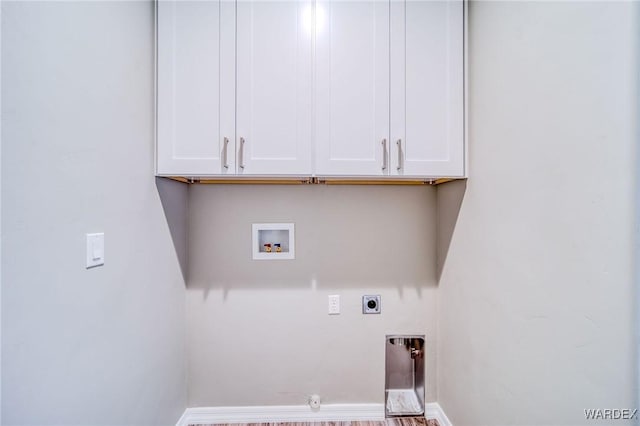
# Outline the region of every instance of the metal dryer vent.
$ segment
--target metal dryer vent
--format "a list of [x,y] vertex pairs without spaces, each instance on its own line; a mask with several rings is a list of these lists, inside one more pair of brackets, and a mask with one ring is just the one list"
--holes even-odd
[[424,343],[424,335],[391,335],[386,337],[385,358],[385,413],[388,417],[424,415],[425,380]]

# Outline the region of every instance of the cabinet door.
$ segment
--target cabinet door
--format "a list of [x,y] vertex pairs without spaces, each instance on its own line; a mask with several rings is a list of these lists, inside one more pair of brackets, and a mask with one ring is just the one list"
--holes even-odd
[[312,2],[308,0],[261,1],[237,1],[237,104],[236,108],[237,137],[237,173],[247,175],[310,175],[312,171],[311,159],[312,83],[312,30],[310,23],[312,12]]
[[[389,166],[384,164],[388,159],[389,127],[389,1],[318,0],[316,4],[315,30],[316,36],[316,113],[315,132],[316,154],[316,175],[388,175]],[[382,151],[387,145],[387,152]]]
[[[221,42],[225,41],[221,34],[221,5],[226,2],[214,1],[170,1],[160,0],[157,5],[157,34],[158,56],[157,74],[158,78],[157,109],[158,119],[157,144],[157,174],[162,175],[198,175],[219,174],[234,169],[230,160],[228,169],[224,167],[224,147],[221,121],[222,85],[224,75],[221,71]],[[233,156],[233,147],[227,147],[230,152],[229,161]],[[227,79],[230,72],[226,71]]]
[[392,162],[391,173],[396,175],[415,176],[464,176],[463,43],[463,0],[434,1],[430,0],[414,0],[410,1],[391,1],[391,136],[392,140],[390,157]]

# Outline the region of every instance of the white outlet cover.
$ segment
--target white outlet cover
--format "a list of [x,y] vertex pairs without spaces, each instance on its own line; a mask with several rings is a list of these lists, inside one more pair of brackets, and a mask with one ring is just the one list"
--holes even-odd
[[328,314],[331,315],[336,315],[340,314],[340,296],[338,295],[329,295],[328,298]]

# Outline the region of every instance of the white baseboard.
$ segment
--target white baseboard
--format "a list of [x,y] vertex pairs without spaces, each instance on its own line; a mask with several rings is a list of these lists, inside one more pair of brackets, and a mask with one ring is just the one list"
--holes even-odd
[[430,403],[425,404],[425,418],[430,419],[434,419],[438,421],[439,426],[452,426],[450,421],[442,409],[440,405],[436,402]]
[[[308,405],[284,406],[217,407],[187,408],[175,426],[201,425],[206,424],[268,423],[283,422],[341,421],[369,420],[374,421],[385,420],[384,404],[329,404],[321,406],[319,410],[312,410]],[[438,403],[426,403],[425,408],[425,418],[430,419],[436,419],[440,426],[452,426],[449,420]]]
[[307,405],[285,406],[260,406],[238,407],[216,407],[188,408],[178,422],[176,426],[224,423],[230,424],[235,423],[260,423],[291,422],[325,421],[384,420],[384,404],[328,404],[322,406],[317,410],[313,410]]

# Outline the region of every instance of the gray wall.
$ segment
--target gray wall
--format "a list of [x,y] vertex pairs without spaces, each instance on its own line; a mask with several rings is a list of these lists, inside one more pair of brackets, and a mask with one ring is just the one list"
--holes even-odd
[[[438,400],[455,426],[475,424],[540,425],[598,424],[585,419],[584,408],[637,408],[637,363],[633,267],[634,210],[638,120],[638,4],[634,2],[472,2],[470,6],[470,175],[445,262],[439,286]],[[438,212],[441,217],[453,217],[464,186],[455,184],[439,188]]]
[[[186,404],[184,340],[184,283],[153,175],[153,3],[147,2],[2,2],[2,417],[5,425],[30,424],[108,424],[112,425],[175,424]],[[105,231],[106,265],[97,269],[85,270],[85,233]],[[163,187],[168,203],[186,201],[183,187]]]
[[[384,403],[384,335],[393,333],[425,334],[427,343],[427,401],[436,400],[436,350],[435,189],[430,187],[234,186],[200,185],[190,188],[189,282],[187,292],[187,310],[189,406],[306,405],[308,394],[319,393],[323,403]],[[251,261],[251,224],[255,222],[295,222],[296,259],[289,261]],[[361,297],[366,294],[382,294],[382,315],[361,315]],[[330,293],[341,295],[342,315],[327,315],[327,297]]]
[[[2,206],[2,197],[0,193],[0,426],[2,423],[2,385],[3,381],[2,377],[2,260]],[[0,192],[2,187],[2,126],[1,113],[0,116]],[[0,112],[2,109],[2,95],[1,97],[2,89],[1,81],[2,71],[1,61],[2,56],[0,53]],[[2,11],[1,4],[0,7],[0,47],[1,45]]]
[[[325,402],[382,402],[385,333],[418,333],[427,335],[427,401],[438,400],[454,424],[585,424],[584,408],[634,408],[637,402],[633,272],[633,241],[637,98],[637,3],[470,3],[470,181],[433,188],[199,186],[190,188],[162,181],[157,189],[153,176],[152,4],[148,2],[69,3],[2,2],[2,214],[2,420],[4,424],[171,424],[187,406],[304,404],[309,393],[319,393]],[[250,223],[288,220],[296,223],[297,260],[259,263],[250,260]],[[106,232],[106,266],[84,270],[84,233]],[[382,316],[362,316],[359,297],[371,293],[382,294]],[[328,294],[342,295],[342,315],[326,315]],[[189,397],[185,402],[185,316],[187,323]],[[189,276],[185,314],[183,276]],[[187,201],[190,236],[186,241]]]

